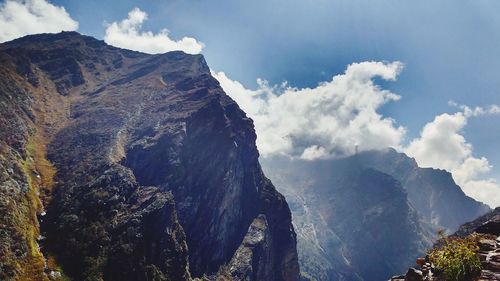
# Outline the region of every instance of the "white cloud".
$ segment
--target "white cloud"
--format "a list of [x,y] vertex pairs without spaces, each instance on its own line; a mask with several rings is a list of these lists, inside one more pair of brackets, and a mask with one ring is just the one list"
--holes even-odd
[[466,194],[493,207],[500,206],[500,187],[494,178],[483,178],[490,172],[492,167],[484,156],[479,158],[473,155],[473,146],[467,142],[463,134],[463,128],[466,126],[468,118],[489,114],[500,114],[499,106],[493,105],[486,108],[480,107],[470,108],[466,106],[460,106],[450,101],[450,105],[459,107],[463,110],[454,114],[443,114],[436,116],[434,120],[425,125],[419,138],[414,139],[405,150],[408,155],[414,157],[419,165],[423,167],[430,167],[444,169],[451,172],[454,179]]
[[53,5],[45,0],[28,0],[18,1],[8,0],[0,4],[0,43],[30,34],[43,33],[54,33],[62,31],[73,31],[78,29],[78,22],[72,19],[63,7]]
[[373,78],[379,77],[385,80],[394,80],[403,67],[400,62],[387,63],[375,62],[363,62],[349,65],[344,74],[334,76],[331,81],[322,83],[314,88],[305,88],[301,89],[290,87],[286,84],[272,87],[262,80],[258,80],[259,86],[257,90],[249,90],[238,82],[230,79],[222,72],[212,74],[220,81],[222,87],[254,121],[257,133],[257,145],[261,154],[265,157],[278,154],[312,160],[317,158],[334,157],[353,153],[356,145],[362,150],[375,149],[380,149],[388,147],[399,147],[405,134],[405,128],[396,125],[395,121],[379,114],[377,110],[387,102],[399,100],[400,96],[382,89],[373,82]]
[[464,105],[457,104],[457,103],[453,101],[449,101],[448,104],[451,106],[461,109],[466,117],[476,117],[484,115],[500,114],[500,106],[496,105],[490,105],[487,107],[481,107],[477,106],[472,108],[468,106]]
[[201,52],[204,47],[204,44],[191,37],[184,37],[178,41],[172,40],[169,36],[169,31],[166,29],[162,29],[159,33],[155,34],[150,31],[142,31],[142,25],[145,20],[147,20],[147,13],[146,13],[138,8],[135,8],[129,12],[127,18],[119,22],[114,22],[109,25],[106,30],[104,39],[106,43],[118,47],[153,54],[164,53],[169,51],[180,50],[190,54],[197,54]]
[[466,194],[493,207],[500,206],[500,187],[496,180],[486,177],[492,168],[486,157],[474,157],[472,145],[466,141],[463,132],[469,118],[492,114],[500,114],[500,107],[496,105],[472,108],[450,101],[450,105],[461,110],[457,113],[439,115],[424,127],[419,138],[412,140],[408,146],[404,146],[405,128],[396,124],[393,119],[383,116],[376,111],[387,102],[400,100],[399,96],[381,88],[373,83],[373,78],[378,76],[386,80],[395,80],[402,67],[401,63],[363,62],[349,65],[344,74],[338,75],[314,88],[300,89],[289,87],[286,83],[278,86],[269,86],[264,80],[258,80],[258,88],[254,90],[247,89],[240,83],[229,78],[222,72],[212,73],[224,89],[254,121],[257,134],[257,145],[262,156],[266,157],[278,154],[310,160],[353,154],[357,144],[359,150],[378,149],[393,147],[415,158],[420,166],[444,169],[451,172],[455,181],[460,185]]
[[420,138],[414,139],[406,149],[405,152],[409,155],[415,157],[421,166],[441,168],[451,171],[457,167],[457,165],[472,154],[472,147],[460,133],[466,124],[468,120],[461,111],[452,115],[448,114],[443,114],[435,117],[433,121],[425,125],[421,133]]

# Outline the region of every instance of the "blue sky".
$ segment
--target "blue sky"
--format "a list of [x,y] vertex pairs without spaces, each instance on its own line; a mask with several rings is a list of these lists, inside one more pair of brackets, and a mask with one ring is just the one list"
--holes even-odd
[[[400,102],[388,104],[382,108],[382,113],[391,116],[408,128],[408,138],[416,136],[424,124],[443,112],[452,112],[456,109],[448,107],[448,100],[473,106],[500,103],[500,16],[500,1],[491,0],[462,1],[450,1],[352,0],[348,1],[302,0],[207,1],[203,0],[143,1],[92,1],[59,0],[52,3],[64,6],[71,16],[80,23],[79,31],[100,38],[104,37],[105,23],[122,20],[132,8],[137,7],[148,13],[149,19],[144,25],[144,30],[158,31],[163,28],[169,28],[172,38],[191,36],[205,43],[204,55],[213,70],[222,71],[251,88],[256,86],[256,78],[263,78],[273,83],[288,81],[292,86],[312,87],[343,71],[348,64],[367,60],[384,61],[401,60],[406,66],[397,81],[382,84],[403,97]],[[474,145],[476,154],[487,155],[494,166],[500,166],[500,153],[497,148],[500,133],[499,118],[495,116],[471,119],[465,130],[466,138]]]
[[[450,99],[460,105],[489,107],[500,102],[500,0],[424,0],[416,1],[394,0],[257,0],[250,1],[220,0],[153,0],[145,1],[113,0],[103,1],[51,0],[52,4],[64,7],[72,19],[78,22],[78,32],[103,39],[110,23],[122,21],[133,8],[138,8],[149,15],[141,29],[156,33],[165,28],[170,31],[169,37],[176,40],[188,35],[204,43],[203,53],[212,70],[224,72],[232,80],[222,84],[238,90],[240,86],[230,83],[240,81],[242,93],[262,94],[266,89],[256,83],[257,78],[265,79],[272,85],[287,81],[290,86],[301,88],[307,87],[316,88],[319,83],[331,81],[333,76],[340,75],[339,81],[350,79],[348,74],[342,76],[349,64],[366,61],[390,62],[399,61],[405,65],[395,81],[381,78],[377,70],[371,74],[377,85],[400,96],[400,100],[376,104],[375,110],[383,116],[379,121],[394,119],[393,132],[400,126],[406,127],[403,143],[407,147],[412,140],[419,137],[425,125],[434,121],[436,117],[446,113],[452,115],[461,109],[449,105]],[[470,114],[466,119],[456,115],[454,120],[441,119],[442,123],[433,125],[453,124],[463,129],[458,137],[465,136],[466,145],[472,145],[475,158],[487,157],[493,168],[489,174],[500,180],[500,154],[497,143],[500,138],[500,114]],[[366,90],[378,92],[369,85],[364,85]],[[432,143],[421,139],[420,145]],[[30,2],[46,0],[18,0]],[[361,65],[369,68],[375,65]]]
[[[388,0],[376,1],[325,1],[321,0],[253,1],[122,1],[77,1],[69,0],[52,2],[63,5],[80,24],[79,32],[103,38],[105,23],[120,20],[135,6],[149,13],[149,18],[143,29],[156,31],[166,27],[171,31],[171,37],[192,36],[205,43],[204,54],[214,70],[223,70],[234,78],[249,86],[255,86],[255,81],[258,76],[276,84],[285,80],[296,86],[313,86],[344,70],[347,64],[367,60],[399,60],[407,64],[397,83],[387,84],[406,99],[387,111],[409,126],[415,123],[417,129],[432,116],[447,109],[447,100],[452,99],[460,103],[478,105],[498,102],[500,98],[499,91],[498,67],[500,62],[500,19],[494,11],[500,11],[500,1],[408,1]],[[408,110],[415,115],[409,117]],[[421,112],[424,105],[426,113]]]

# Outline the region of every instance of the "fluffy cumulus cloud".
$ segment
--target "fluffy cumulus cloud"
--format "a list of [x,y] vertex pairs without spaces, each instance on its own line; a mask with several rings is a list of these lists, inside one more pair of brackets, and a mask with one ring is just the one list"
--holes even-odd
[[480,107],[471,108],[463,105],[459,106],[452,102],[449,104],[458,107],[463,111],[452,114],[445,113],[435,117],[433,121],[425,125],[419,138],[414,139],[405,150],[407,154],[415,158],[420,166],[444,169],[451,172],[457,184],[461,186],[464,192],[468,195],[493,207],[500,206],[500,187],[495,179],[486,177],[492,168],[488,161],[485,157],[477,157],[473,155],[473,146],[467,142],[463,134],[463,130],[467,123],[468,118],[489,114],[500,114],[500,108],[495,105],[490,106],[486,108]]
[[153,54],[164,53],[169,51],[180,50],[190,54],[197,54],[201,52],[204,47],[204,44],[191,37],[184,37],[178,41],[174,40],[169,37],[169,32],[167,29],[163,29],[158,33],[154,33],[150,31],[142,31],[142,25],[147,18],[147,13],[146,13],[138,8],[135,8],[129,12],[127,18],[119,22],[113,22],[107,26],[104,39],[106,43],[118,47]]
[[212,74],[220,81],[223,88],[241,107],[254,121],[258,137],[257,144],[260,152],[264,157],[278,154],[309,159],[336,157],[350,154],[354,152],[356,145],[360,150],[379,149],[389,147],[399,147],[405,134],[405,128],[397,125],[394,120],[383,116],[376,111],[387,102],[399,100],[399,96],[376,85],[372,79],[379,77],[385,80],[395,80],[402,67],[400,62],[385,63],[379,62],[363,62],[349,65],[344,73],[333,77],[331,81],[322,83],[314,88],[305,88],[301,89],[290,87],[286,84],[271,86],[264,81],[258,80],[259,89],[249,90],[238,82],[230,79],[222,72]]
[[77,30],[79,23],[72,19],[63,7],[56,6],[44,0],[24,0],[18,1],[8,0],[0,4],[0,42],[9,41],[29,34],[42,33],[54,33],[62,31],[70,31]]
[[240,82],[231,79],[222,72],[212,72],[222,87],[254,121],[258,137],[257,145],[262,156],[282,155],[310,160],[343,156],[353,154],[357,145],[359,150],[379,149],[393,147],[415,158],[420,166],[444,169],[451,172],[455,180],[462,188],[466,194],[493,207],[500,205],[500,188],[496,180],[486,177],[492,168],[486,157],[474,157],[472,145],[466,141],[463,132],[469,118],[500,113],[500,107],[496,105],[485,107],[470,107],[450,102],[459,111],[453,114],[441,114],[424,126],[420,136],[405,145],[406,130],[392,119],[381,115],[378,111],[385,103],[399,100],[400,96],[383,89],[373,81],[376,76],[386,80],[395,80],[402,67],[401,63],[362,62],[349,65],[344,73],[333,77],[331,81],[321,83],[317,87],[301,89],[290,87],[286,84],[271,86],[265,81],[259,79],[257,90],[246,89]]

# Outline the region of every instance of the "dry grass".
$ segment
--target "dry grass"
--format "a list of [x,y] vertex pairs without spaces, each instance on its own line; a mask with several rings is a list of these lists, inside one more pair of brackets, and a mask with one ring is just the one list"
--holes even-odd
[[56,170],[52,163],[46,159],[47,144],[44,137],[42,137],[42,134],[37,134],[34,139],[32,143],[32,151],[34,159],[34,166],[35,170],[39,173],[40,178],[35,176],[40,194],[40,199],[44,206],[47,206],[50,202],[52,190],[55,184],[54,179],[56,172]]
[[[20,183],[27,183],[27,191],[12,196],[5,208],[7,214],[3,219],[9,226],[9,232],[13,236],[6,241],[14,241],[13,245],[5,244],[2,250],[6,250],[5,254],[9,254],[8,259],[4,264],[14,273],[15,280],[39,280],[44,281],[49,280],[44,272],[46,260],[39,248],[37,241],[40,234],[40,229],[37,215],[44,211],[44,206],[50,202],[52,190],[55,185],[54,178],[57,171],[47,158],[47,146],[51,139],[68,119],[70,101],[65,97],[58,94],[52,82],[46,74],[35,68],[33,69],[40,82],[39,87],[34,87],[26,81],[26,78],[9,71],[2,67],[0,71],[5,78],[7,77],[20,88],[30,93],[34,99],[30,106],[35,116],[34,120],[27,116],[21,117],[26,125],[35,131],[29,137],[24,149],[27,155],[25,159],[17,157],[10,159],[12,165],[19,167],[25,177]],[[0,155],[7,155],[11,149],[7,146],[0,145]],[[9,252],[10,247],[22,250],[22,256],[18,256],[13,252]],[[58,268],[54,259],[49,268]],[[12,133],[28,133],[22,131]],[[14,65],[7,68],[14,69]]]
[[444,278],[448,281],[464,281],[473,280],[478,277],[481,271],[481,264],[478,253],[479,251],[478,241],[485,236],[473,234],[464,238],[450,237],[445,237],[441,235],[441,239],[437,242],[440,245],[429,251],[429,255],[430,259],[434,265],[443,271]]
[[43,208],[42,204],[38,195],[40,186],[39,179],[34,171],[36,166],[35,149],[34,139],[30,138],[26,147],[27,157],[21,163],[24,173],[27,179],[29,188],[23,201],[17,206],[21,206],[21,211],[17,214],[16,225],[18,230],[25,238],[28,251],[26,256],[18,264],[19,276],[19,280],[48,280],[47,276],[44,274],[45,260],[37,244],[37,239],[40,234],[39,225],[37,215]]

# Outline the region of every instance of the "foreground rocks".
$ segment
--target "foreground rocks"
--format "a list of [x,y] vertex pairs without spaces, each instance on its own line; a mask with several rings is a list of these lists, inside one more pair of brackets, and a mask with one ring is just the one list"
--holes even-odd
[[[495,239],[497,240],[492,239],[488,240],[488,239],[481,240],[479,244],[480,248],[479,254],[483,269],[480,276],[479,280],[482,281],[496,280],[500,280],[500,235]],[[496,222],[496,227],[500,226],[500,222]]]
[[457,232],[453,235],[460,237],[472,234],[474,232],[482,234],[490,235],[491,239],[482,239],[479,243],[480,250],[479,254],[482,265],[481,275],[479,280],[483,281],[490,280],[500,280],[500,208],[497,208],[489,213],[461,226]]
[[[479,277],[473,280],[486,281],[500,280],[500,208],[496,208],[496,209],[482,216],[475,220],[461,226],[457,232],[451,235],[457,237],[465,237],[477,233],[482,235],[482,237],[478,242],[479,251],[478,253],[482,269]],[[422,281],[426,280],[445,281],[439,274],[439,270],[433,267],[430,263],[426,263],[423,267],[411,268],[408,271],[405,275],[396,276],[390,279],[390,281]]]
[[433,281],[443,280],[438,276],[440,275],[439,270],[434,267],[430,262],[427,261],[421,266],[409,268],[406,274],[393,277],[388,281]]

